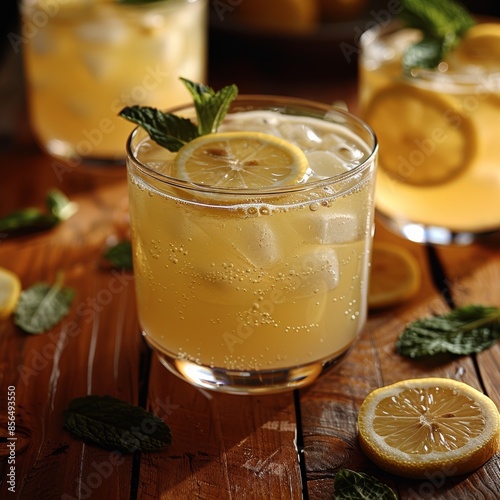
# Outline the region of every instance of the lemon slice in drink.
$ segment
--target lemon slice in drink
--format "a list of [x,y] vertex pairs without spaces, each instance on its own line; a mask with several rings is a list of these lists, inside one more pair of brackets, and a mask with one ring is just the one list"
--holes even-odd
[[457,48],[452,55],[456,60],[463,64],[477,65],[500,68],[500,23],[484,23],[474,25],[466,32]]
[[446,183],[463,174],[468,168],[476,153],[476,135],[474,127],[469,117],[463,113],[451,99],[433,92],[403,84],[395,84],[384,88],[374,95],[368,104],[365,119],[374,129],[380,143],[379,158],[380,168],[400,182],[425,187]]
[[415,257],[407,249],[392,244],[375,242],[373,245],[371,262],[368,301],[369,307],[373,309],[393,306],[403,302],[413,297],[419,291],[421,280],[421,275],[419,266]]
[[21,290],[21,283],[17,275],[6,269],[0,267],[0,319],[7,318],[14,310],[18,301]]
[[174,159],[173,174],[179,178],[198,184],[219,188],[242,189],[252,189],[271,188],[297,184],[303,180],[307,174],[308,168],[308,161],[301,149],[293,144],[274,136],[258,132],[237,131],[208,134],[194,139],[181,148]]
[[437,473],[448,476],[460,475],[478,469],[498,451],[500,432],[500,419],[498,410],[494,402],[484,394],[464,383],[444,378],[424,378],[403,381],[377,389],[368,395],[362,404],[358,417],[359,441],[364,453],[381,468],[393,474],[411,478],[431,478]]

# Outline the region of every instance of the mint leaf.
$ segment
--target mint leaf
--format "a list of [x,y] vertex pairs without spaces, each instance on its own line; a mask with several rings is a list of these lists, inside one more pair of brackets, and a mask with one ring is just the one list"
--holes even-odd
[[120,111],[119,115],[143,127],[148,133],[153,140],[161,146],[173,152],[177,151],[185,144],[198,136],[198,128],[188,119],[179,117],[169,113],[165,113],[157,109],[149,107],[133,106],[124,108]]
[[211,88],[205,85],[192,82],[186,79],[182,78],[181,79],[193,97],[194,103],[197,113],[199,135],[204,135],[210,133],[216,132],[227,112],[230,105],[237,96],[239,90],[235,84],[227,86],[216,92]]
[[338,471],[335,477],[334,487],[335,493],[335,500],[397,500],[397,497],[393,490],[373,477],[363,473],[357,472],[347,469],[343,469]]
[[46,196],[46,205],[49,212],[45,212],[35,207],[29,207],[21,210],[15,211],[5,216],[0,218],[0,232],[8,236],[17,236],[41,231],[52,228],[60,222],[65,220],[72,216],[77,210],[77,204],[69,201],[67,197],[60,191],[56,189],[51,189]]
[[210,87],[181,78],[183,82],[193,97],[199,125],[194,124],[191,120],[169,113],[165,113],[155,108],[136,106],[126,107],[120,111],[119,115],[143,127],[157,144],[173,152],[177,152],[183,145],[200,136],[217,131],[227,112],[232,101],[236,98],[239,89],[234,85],[228,86],[216,92]]
[[455,310],[447,314],[420,319],[409,324],[396,342],[397,351],[402,355],[411,358],[417,358],[445,353],[460,355],[467,355],[480,352],[492,346],[500,337],[500,308],[478,305],[468,305]]
[[51,189],[47,194],[46,199],[46,204],[48,209],[53,216],[57,218],[58,221],[63,221],[68,219],[75,214],[78,208],[77,204],[69,200],[64,193],[59,190],[55,189]]
[[155,451],[171,444],[171,431],[162,419],[142,408],[109,396],[92,396],[73,399],[63,414],[64,418],[63,427],[78,437],[109,450],[116,450],[124,452],[147,451]]
[[453,0],[401,0],[402,10],[400,16],[407,26],[421,30],[424,36],[423,40],[408,48],[403,58],[403,66],[406,72],[416,67],[433,69],[443,60],[447,53],[457,45],[464,34],[475,22],[466,9]]
[[75,293],[73,289],[63,287],[63,275],[59,272],[55,282],[51,285],[44,283],[38,283],[26,290],[22,291],[14,313],[14,323],[23,330],[28,333],[35,334],[39,334],[49,330],[54,326],[69,312]]
[[132,259],[132,249],[131,242],[127,240],[124,240],[111,247],[105,251],[104,256],[114,267],[127,270],[132,270],[133,266]]

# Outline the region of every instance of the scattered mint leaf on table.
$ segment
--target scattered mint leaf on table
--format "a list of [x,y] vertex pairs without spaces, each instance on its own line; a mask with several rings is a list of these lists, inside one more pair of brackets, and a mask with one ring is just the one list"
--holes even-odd
[[23,291],[22,291],[14,313],[14,323],[24,331],[33,334],[39,334],[49,330],[59,322],[63,317],[67,315],[71,307],[75,294],[74,290],[68,287],[63,287],[63,275],[59,272],[53,284],[42,283],[38,283]]
[[373,477],[363,473],[357,472],[347,469],[340,469],[336,475],[334,484],[335,496],[335,500],[397,500],[397,497],[393,490]]
[[109,248],[105,251],[104,256],[106,260],[107,260],[116,268],[128,270],[133,270],[132,253],[132,248],[130,240],[124,240]]
[[123,108],[119,113],[120,116],[144,128],[156,143],[172,152],[177,152],[183,145],[200,136],[216,131],[227,112],[231,103],[237,96],[238,90],[235,85],[227,86],[216,92],[210,87],[181,78],[183,82],[193,97],[198,121],[198,126],[190,120],[170,113],[163,112],[155,108],[139,106],[131,106]]
[[402,10],[400,16],[406,26],[421,30],[423,34],[423,40],[408,47],[403,57],[403,68],[407,73],[413,68],[424,68],[431,69],[436,67],[443,60],[447,53],[457,45],[464,34],[475,22],[466,9],[461,5],[453,0],[401,0]]
[[30,207],[10,213],[0,219],[0,232],[9,236],[14,236],[49,229],[66,220],[74,214],[77,210],[77,204],[71,201],[60,191],[56,189],[52,189],[47,193],[45,201],[47,209],[47,213],[35,207]]
[[66,429],[78,437],[91,442],[103,448],[110,450],[117,450],[122,452],[149,451],[156,451],[169,445],[172,438],[170,429],[162,419],[142,408],[109,396],[92,396],[73,399],[64,413],[64,420],[63,424]]
[[402,355],[411,358],[417,358],[444,353],[459,355],[467,355],[480,352],[492,346],[500,337],[500,309],[495,307],[479,305],[467,305],[446,314],[420,319],[409,324],[396,342],[397,351]]

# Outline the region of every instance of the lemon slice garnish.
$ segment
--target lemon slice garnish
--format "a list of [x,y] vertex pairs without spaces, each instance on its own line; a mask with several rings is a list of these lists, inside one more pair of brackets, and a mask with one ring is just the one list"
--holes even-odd
[[375,242],[373,245],[371,263],[368,302],[370,308],[381,308],[396,305],[413,297],[419,291],[421,280],[421,275],[419,266],[415,257],[406,249],[392,244]]
[[500,24],[496,23],[485,23],[473,25],[466,33],[457,48],[452,54],[454,58],[462,64],[477,65],[489,67],[496,67],[500,69]]
[[477,469],[493,456],[498,448],[500,433],[500,419],[498,410],[494,402],[484,394],[464,383],[444,378],[423,378],[403,381],[374,390],[362,403],[358,417],[359,441],[363,452],[381,468],[396,475],[412,478],[430,478],[436,472],[449,476],[463,474]]
[[379,158],[380,168],[400,182],[425,187],[449,182],[465,172],[476,154],[476,133],[470,118],[460,111],[452,100],[443,95],[404,84],[396,84],[384,88],[374,95],[367,106],[365,119],[374,129],[380,143]]
[[16,306],[21,292],[21,283],[19,277],[15,274],[8,270],[0,267],[0,319],[6,318],[12,313]]
[[274,136],[258,132],[237,131],[233,132],[214,133],[205,135],[192,140],[181,148],[174,159],[173,168],[173,174],[179,178],[194,183],[219,188],[252,189],[271,188],[297,184],[303,180],[307,174],[308,168],[308,161],[301,149],[293,144]]

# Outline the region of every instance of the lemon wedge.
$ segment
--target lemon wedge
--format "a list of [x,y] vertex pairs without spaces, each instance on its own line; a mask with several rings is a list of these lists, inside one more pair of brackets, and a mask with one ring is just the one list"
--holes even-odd
[[367,106],[365,119],[373,128],[379,140],[379,167],[398,181],[416,186],[425,187],[446,183],[463,174],[468,168],[476,154],[477,147],[476,132],[471,120],[466,114],[462,113],[453,100],[442,95],[406,84],[395,84],[386,87],[374,94]]
[[179,178],[194,183],[219,188],[242,189],[252,189],[271,188],[297,184],[306,177],[308,169],[308,161],[301,149],[294,145],[280,138],[260,132],[252,132],[238,131],[208,134],[197,138],[184,145],[176,155],[173,165],[173,174]]
[[0,319],[5,319],[12,313],[16,306],[21,292],[21,283],[19,277],[12,272],[4,268],[0,267]]
[[496,67],[500,69],[500,23],[485,23],[474,25],[467,31],[458,46],[453,55],[461,64],[478,65],[489,67]]
[[498,410],[494,402],[484,394],[464,383],[444,378],[423,378],[403,381],[374,390],[362,403],[358,417],[359,440],[361,448],[368,457],[381,468],[396,475],[412,478],[432,478],[435,473],[451,476],[467,473],[480,467],[494,455],[498,449],[500,434],[500,419]]
[[414,296],[419,291],[421,280],[421,272],[417,261],[413,254],[404,248],[388,243],[374,242],[372,252],[369,289],[368,298],[368,304],[370,308],[382,308],[396,305]]

